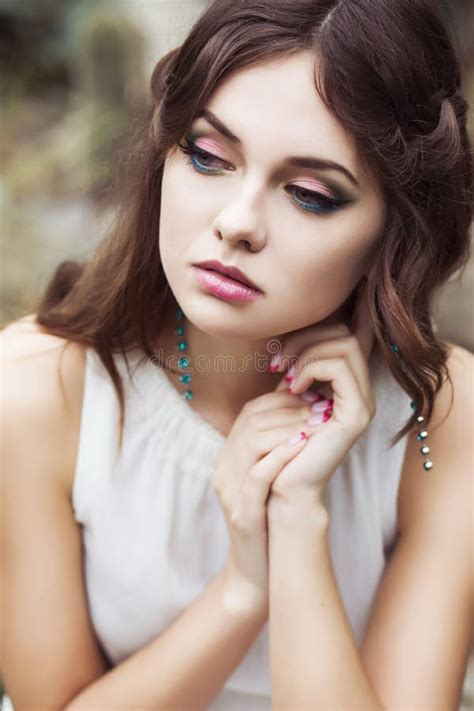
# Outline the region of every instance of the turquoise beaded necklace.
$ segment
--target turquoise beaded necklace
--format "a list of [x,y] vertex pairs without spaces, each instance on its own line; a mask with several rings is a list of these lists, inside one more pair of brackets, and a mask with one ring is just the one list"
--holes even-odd
[[[184,313],[181,308],[177,308],[176,313],[178,324],[174,332],[181,338],[177,345],[179,351],[183,352],[187,349],[188,345],[185,339],[185,327],[184,323],[185,317]],[[419,450],[423,457],[423,468],[428,471],[433,468],[433,463],[427,456],[430,452],[430,446],[423,444]],[[186,356],[181,356],[178,361],[178,366],[180,370],[184,370],[189,367],[190,359]],[[184,373],[179,376],[179,381],[187,386],[192,381],[192,375],[188,373]],[[416,436],[418,441],[424,443],[428,436],[428,432],[423,429]],[[186,400],[191,400],[194,392],[187,387],[182,394]],[[399,354],[399,347],[392,343],[390,347],[393,353]],[[418,415],[416,420],[421,427],[425,419],[422,415]],[[416,410],[416,405],[415,401],[411,401],[410,406]]]
[[[184,316],[184,312],[178,307],[176,311],[177,321],[182,323],[182,325],[178,325],[174,332],[182,339],[177,343],[179,351],[185,351],[188,346],[187,341],[183,339],[185,335]],[[189,367],[190,359],[186,356],[181,356],[178,361],[178,367],[183,370]],[[179,376],[179,381],[186,385],[191,382],[192,378],[191,374],[183,374]],[[193,392],[187,388],[182,394],[185,399],[190,400],[193,398]]]

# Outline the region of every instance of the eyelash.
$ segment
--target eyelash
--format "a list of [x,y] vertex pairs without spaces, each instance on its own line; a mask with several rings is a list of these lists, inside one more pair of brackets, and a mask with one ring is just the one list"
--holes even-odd
[[[298,206],[305,211],[317,214],[324,214],[332,212],[336,210],[347,201],[338,199],[332,199],[325,196],[320,193],[296,186],[288,186],[287,191],[292,190],[296,193],[300,193],[312,197],[320,204],[319,208],[313,203],[309,204],[299,199],[292,201]],[[209,171],[209,166],[201,165],[204,170],[197,167],[195,161],[200,158],[206,160],[215,160],[221,163],[226,164],[223,160],[204,150],[199,148],[191,140],[187,139],[187,145],[178,142],[178,147],[187,157],[187,163],[197,172],[201,174],[215,174],[212,169]],[[303,205],[312,205],[308,207],[303,207]]]

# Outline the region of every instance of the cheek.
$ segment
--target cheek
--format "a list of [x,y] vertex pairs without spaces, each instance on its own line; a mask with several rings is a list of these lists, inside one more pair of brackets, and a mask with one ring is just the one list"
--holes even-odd
[[194,210],[193,206],[186,197],[185,184],[181,177],[179,167],[169,167],[164,173],[162,182],[160,214],[159,232],[160,248],[164,250],[172,245],[175,248],[185,240],[187,235],[192,235],[189,228],[192,221],[192,217]]
[[181,215],[180,211],[176,209],[174,199],[174,191],[170,187],[168,182],[163,181],[162,192],[162,197],[159,226],[159,232],[158,236],[160,257],[163,268],[168,279],[174,270],[174,265],[179,254],[182,246],[179,242],[179,238],[184,232],[180,224],[177,223],[177,216]]
[[361,260],[365,254],[365,250],[344,247],[324,249],[319,244],[316,250],[297,253],[296,247],[284,259],[280,259],[280,266],[277,271],[282,275],[281,286],[281,312],[283,319],[292,321],[296,313],[300,314],[301,323],[296,327],[300,328],[325,319],[339,309],[351,294],[363,271]]
[[309,241],[308,239],[301,245],[298,240],[294,240],[290,248],[286,250],[284,255],[280,255],[278,262],[279,266],[278,271],[282,275],[283,281],[286,285],[291,287],[294,294],[320,295],[322,289],[338,289],[347,281],[351,280],[358,267],[358,252],[343,246],[335,246],[335,241],[326,239],[327,235],[321,235],[315,239],[312,234],[314,246],[309,250],[307,246]]
[[173,240],[174,245],[182,247],[193,244],[196,239],[196,235],[208,226],[214,211],[206,205],[203,194],[191,180],[186,166],[177,163],[163,176],[161,204],[160,229],[164,231],[164,240]]

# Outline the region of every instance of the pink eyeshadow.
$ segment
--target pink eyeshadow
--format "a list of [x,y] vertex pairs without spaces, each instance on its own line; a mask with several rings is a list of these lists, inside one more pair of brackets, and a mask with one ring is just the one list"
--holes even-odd
[[330,198],[334,197],[333,193],[327,189],[324,185],[319,183],[319,182],[307,180],[307,179],[301,181],[297,179],[299,184],[295,187],[301,187],[305,189],[311,190],[315,190],[325,195]]
[[211,139],[207,138],[199,138],[194,141],[195,145],[200,148],[204,150],[208,150],[222,158],[223,158],[222,153],[220,153],[221,149],[217,143]]
[[[195,145],[203,150],[208,150],[222,160],[226,160],[221,151],[219,144],[211,138],[201,137],[194,141]],[[312,181],[307,179],[301,179],[296,187],[300,187],[319,192],[330,198],[334,198],[333,193],[327,189],[324,185],[316,181]]]

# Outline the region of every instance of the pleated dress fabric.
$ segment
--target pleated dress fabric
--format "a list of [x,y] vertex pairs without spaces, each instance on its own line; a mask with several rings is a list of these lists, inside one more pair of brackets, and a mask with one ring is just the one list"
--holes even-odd
[[[192,408],[175,389],[164,370],[137,350],[129,352],[130,372],[121,354],[114,356],[125,387],[126,419],[122,451],[118,450],[119,403],[111,380],[95,351],[88,348],[79,445],[72,496],[75,519],[81,525],[84,545],[84,573],[90,615],[95,632],[111,662],[115,666],[166,630],[209,584],[226,563],[229,549],[228,533],[220,503],[211,486],[213,462],[226,437]],[[356,644],[360,647],[381,578],[397,533],[397,497],[408,434],[390,449],[390,439],[411,414],[410,398],[395,381],[378,349],[374,349],[368,362],[377,411],[373,419],[332,476],[325,493],[329,516],[329,541],[331,561]],[[210,706],[210,710],[261,711],[271,709],[268,621]],[[5,711],[14,710],[8,695],[2,704]]]

